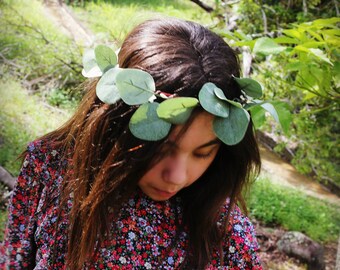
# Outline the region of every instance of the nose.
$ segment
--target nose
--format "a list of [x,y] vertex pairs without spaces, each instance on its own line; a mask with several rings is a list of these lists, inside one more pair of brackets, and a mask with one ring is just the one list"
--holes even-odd
[[186,157],[179,155],[172,155],[164,160],[164,167],[162,173],[162,175],[163,181],[169,184],[181,186],[181,185],[185,185],[185,183],[187,180],[187,165],[188,161]]

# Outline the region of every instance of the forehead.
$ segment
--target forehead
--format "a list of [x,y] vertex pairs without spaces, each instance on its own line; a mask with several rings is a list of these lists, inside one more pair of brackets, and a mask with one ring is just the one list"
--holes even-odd
[[205,144],[217,138],[214,132],[213,133],[213,128],[212,124],[213,122],[214,116],[204,111],[196,114],[191,124],[186,129],[183,134],[180,134],[184,126],[182,125],[177,125],[169,135],[169,140],[175,142],[175,140],[177,145],[182,148],[196,148]]

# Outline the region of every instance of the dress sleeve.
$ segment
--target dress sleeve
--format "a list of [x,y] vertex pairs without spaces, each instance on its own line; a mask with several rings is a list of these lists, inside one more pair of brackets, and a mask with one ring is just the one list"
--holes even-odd
[[[230,219],[228,223],[227,232],[225,239],[222,243],[222,250],[216,250],[213,254],[212,259],[206,270],[212,270],[221,269],[226,270],[230,269],[237,270],[263,270],[257,252],[259,248],[256,237],[254,227],[248,217],[244,215],[238,207],[234,206],[230,214]],[[221,227],[227,215],[229,206],[229,199],[227,199],[226,203],[223,207],[221,213],[220,220],[218,223]],[[223,262],[221,262],[221,257],[223,258]],[[219,253],[222,251],[223,254]]]
[[228,227],[229,237],[224,246],[226,261],[232,269],[248,269],[257,270],[262,268],[257,252],[259,248],[255,234],[255,230],[253,225],[247,216],[246,217],[236,205],[231,214],[231,221]]
[[44,165],[44,153],[36,150],[37,146],[37,142],[33,143],[30,143],[28,147],[28,152],[25,158],[15,187],[12,194],[8,209],[8,219],[3,244],[0,248],[0,269],[30,269],[34,268],[35,260],[35,252],[34,235],[36,227],[36,210],[39,202],[41,190],[41,175]]

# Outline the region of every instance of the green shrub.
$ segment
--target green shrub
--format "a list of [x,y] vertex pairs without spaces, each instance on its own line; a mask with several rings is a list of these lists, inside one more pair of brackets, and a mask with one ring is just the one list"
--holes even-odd
[[144,20],[159,17],[170,16],[189,20],[198,21],[205,24],[212,24],[214,20],[212,18],[210,14],[189,1],[183,0],[144,0],[140,1],[128,0],[114,0],[109,1],[87,1],[83,7],[78,6],[74,6],[74,10],[80,19],[87,24],[92,31],[96,33],[98,39],[109,42],[110,44],[115,43],[118,48],[121,42],[132,28]]
[[0,2],[1,13],[0,20],[0,47],[1,57],[4,63],[7,68],[6,73],[12,74],[23,82],[28,90],[41,92],[46,91],[51,88],[59,88],[68,89],[80,83],[83,79],[81,75],[81,60],[82,48],[76,44],[59,30],[57,26],[47,19],[47,15],[40,1],[32,0],[29,5],[23,0],[5,0]]
[[260,179],[255,182],[248,200],[251,215],[265,224],[269,226],[281,226],[288,230],[303,232],[312,238],[318,241],[336,241],[340,232],[340,215],[339,206],[332,205],[318,199],[307,196],[301,191],[294,190],[291,188],[274,184],[267,179]]
[[0,105],[1,109],[0,114],[0,164],[5,167],[8,171],[14,175],[17,175],[19,171],[21,162],[17,158],[25,149],[28,142],[56,128],[64,122],[70,116],[70,112],[53,109],[45,104],[36,95],[29,95],[25,89],[21,87],[20,83],[14,77],[7,75],[0,80]]

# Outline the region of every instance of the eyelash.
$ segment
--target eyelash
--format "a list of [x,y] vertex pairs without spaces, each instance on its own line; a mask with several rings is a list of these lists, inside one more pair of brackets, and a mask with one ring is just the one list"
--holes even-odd
[[208,152],[210,153],[204,154],[196,154],[194,155],[198,158],[206,159],[209,158],[212,154],[213,151]]

